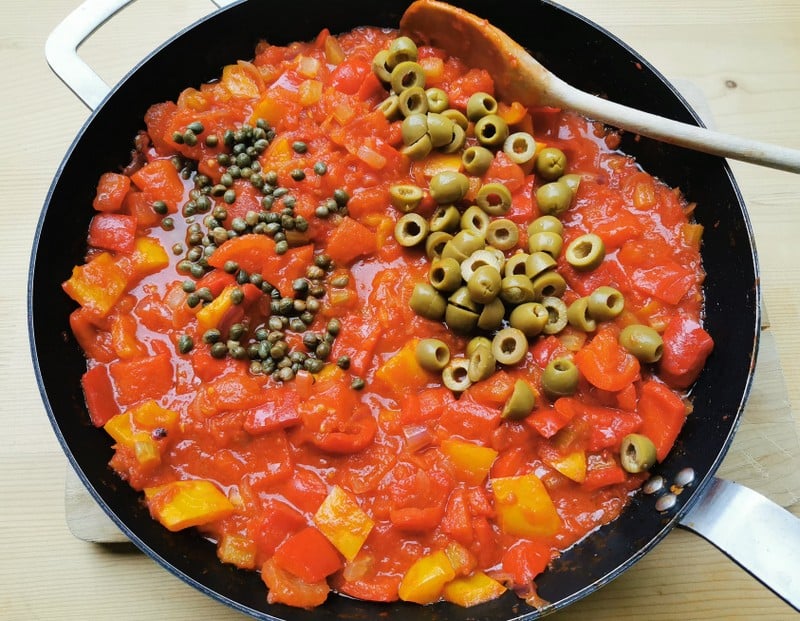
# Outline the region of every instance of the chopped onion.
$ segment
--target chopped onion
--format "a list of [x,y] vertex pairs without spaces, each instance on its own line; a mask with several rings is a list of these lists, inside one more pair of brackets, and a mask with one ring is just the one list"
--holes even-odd
[[434,439],[432,434],[426,426],[420,425],[408,425],[403,428],[403,432],[408,449],[414,452],[418,451],[431,443]]

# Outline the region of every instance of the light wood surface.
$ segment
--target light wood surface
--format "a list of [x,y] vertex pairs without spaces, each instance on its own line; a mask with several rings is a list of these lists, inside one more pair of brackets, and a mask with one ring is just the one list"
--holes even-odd
[[[2,132],[0,187],[8,215],[0,229],[0,250],[5,268],[0,292],[0,370],[2,442],[0,468],[0,618],[12,620],[51,619],[240,619],[238,614],[196,592],[131,548],[93,545],[75,538],[66,526],[64,493],[66,461],[47,420],[35,383],[27,346],[25,299],[28,260],[37,218],[51,179],[70,142],[89,113],[47,68],[43,53],[45,36],[77,4],[79,0],[5,0],[0,7],[0,55],[5,91],[0,101]],[[689,80],[705,96],[718,130],[800,149],[800,3],[795,0],[674,0],[670,2],[567,0],[563,4],[596,21],[633,46],[667,76]],[[770,321],[751,404],[734,448],[723,466],[723,474],[752,486],[800,515],[796,436],[790,433],[800,411],[800,271],[796,250],[800,224],[800,176],[733,162],[733,168],[749,208],[760,254],[764,298]],[[687,532],[675,531],[632,570],[597,593],[551,619],[584,619],[794,619],[792,610],[708,544]],[[204,0],[140,0],[101,29],[81,51],[110,83],[116,80],[157,44],[214,7]]]

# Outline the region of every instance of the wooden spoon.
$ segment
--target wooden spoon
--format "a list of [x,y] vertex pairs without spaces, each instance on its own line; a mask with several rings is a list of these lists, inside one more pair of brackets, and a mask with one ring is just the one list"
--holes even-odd
[[800,151],[766,143],[741,138],[679,122],[624,106],[587,93],[568,84],[547,70],[506,34],[486,21],[464,10],[436,0],[418,0],[409,6],[400,22],[401,29],[417,40],[439,47],[465,61],[468,65],[486,69],[494,79],[497,94],[508,101],[518,101],[526,105],[543,105],[570,109],[596,120],[642,135],[687,148],[792,172],[800,172]]

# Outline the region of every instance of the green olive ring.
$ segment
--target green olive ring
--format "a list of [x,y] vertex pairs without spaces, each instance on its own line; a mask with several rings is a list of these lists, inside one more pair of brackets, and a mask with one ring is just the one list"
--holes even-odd
[[565,303],[558,297],[546,297],[541,300],[541,304],[548,310],[548,320],[543,329],[543,333],[548,335],[557,334],[565,328],[568,322],[567,315],[567,308]]
[[447,109],[449,105],[449,98],[446,92],[440,88],[435,87],[431,87],[426,90],[426,96],[428,100],[428,107],[430,112],[440,113]]
[[502,278],[501,285],[500,297],[506,302],[510,304],[521,304],[536,301],[537,297],[532,282],[527,276],[521,275],[510,275]]
[[418,59],[418,48],[412,39],[406,36],[400,36],[392,41],[389,46],[387,58],[390,67],[394,67],[403,62],[410,61],[415,63]]
[[433,320],[439,320],[444,317],[447,303],[444,297],[438,293],[434,287],[428,283],[416,283],[410,299],[409,305],[415,312],[423,317]]
[[597,322],[590,314],[588,310],[589,297],[581,297],[576,300],[568,307],[567,314],[568,323],[573,327],[588,333],[593,332],[597,329]]
[[454,259],[449,258],[445,259],[436,259],[432,261],[428,275],[428,279],[431,285],[439,291],[448,292],[454,291],[460,287],[462,283],[462,278],[459,263]]
[[478,347],[486,347],[491,349],[491,340],[484,336],[477,336],[470,339],[467,344],[465,348],[465,353],[468,358],[471,356]]
[[509,327],[498,331],[492,341],[492,352],[497,362],[504,365],[513,365],[518,363],[524,358],[528,350],[528,342],[523,332],[517,328]]
[[548,271],[556,268],[557,262],[553,256],[546,252],[541,251],[537,251],[527,255],[527,258],[524,269],[524,273],[532,280]]
[[536,403],[536,397],[535,393],[528,383],[522,380],[516,380],[512,393],[505,403],[501,413],[501,418],[511,420],[521,420],[529,416],[532,412]]
[[427,258],[430,260],[441,258],[445,245],[452,239],[452,235],[443,231],[437,231],[429,234],[425,241],[425,250]]
[[663,352],[663,340],[660,334],[651,327],[639,324],[634,324],[625,327],[620,333],[619,338],[619,343],[629,352],[642,362],[649,363],[654,363],[661,359]]
[[574,174],[566,174],[560,177],[558,181],[565,184],[569,187],[572,192],[573,196],[577,194],[579,187],[581,183],[582,179],[581,175],[572,173]]
[[580,376],[578,368],[572,360],[568,358],[557,358],[550,361],[543,371],[541,378],[541,384],[543,392],[552,400],[562,397],[573,395],[577,390]]
[[567,246],[565,253],[565,258],[569,264],[579,271],[589,271],[597,268],[602,262],[605,256],[605,246],[603,241],[597,234],[589,233],[580,236],[571,241]]
[[462,154],[462,164],[466,172],[475,176],[481,176],[487,172],[494,159],[494,154],[488,149],[484,147],[475,145],[467,148]]
[[417,186],[410,184],[396,184],[389,187],[390,203],[394,208],[404,213],[415,211],[420,204],[424,196],[423,190]]
[[419,113],[406,116],[401,125],[401,134],[403,141],[406,146],[412,145],[425,136],[428,132],[428,120],[426,114]]
[[565,279],[555,270],[551,270],[543,273],[536,277],[532,282],[536,297],[540,299],[544,298],[555,297],[559,298],[565,293],[567,286]]
[[441,206],[437,207],[429,221],[430,230],[434,232],[441,231],[453,232],[459,230],[461,214],[455,206]]
[[509,135],[503,144],[503,152],[514,162],[520,165],[524,165],[533,160],[536,154],[536,142],[533,136],[526,132],[516,132]]
[[473,121],[477,121],[481,118],[490,115],[496,114],[498,107],[498,101],[491,95],[484,92],[476,92],[468,100],[466,108],[467,116],[468,120]]
[[487,379],[495,372],[496,362],[491,350],[491,346],[480,345],[475,347],[469,357],[468,376],[471,382],[474,383]]
[[531,254],[539,252],[543,252],[548,254],[555,259],[559,256],[563,245],[563,238],[558,234],[551,232],[539,232],[530,236],[528,240],[528,249]]
[[486,236],[490,225],[490,216],[478,206],[474,205],[465,210],[460,219],[460,225],[461,229],[476,232]]
[[372,69],[376,76],[384,83],[389,83],[391,80],[391,68],[388,63],[389,54],[388,50],[380,50],[373,58]]
[[441,151],[444,153],[454,153],[460,150],[464,145],[466,141],[466,132],[458,124],[454,123],[452,125],[452,136],[450,142],[449,142],[441,147]]
[[560,149],[553,147],[545,147],[537,154],[535,165],[535,171],[539,177],[547,181],[553,181],[561,177],[565,172],[567,165],[567,159],[565,154]]
[[479,304],[473,300],[466,285],[462,285],[453,292],[448,299],[448,303],[455,306],[477,313],[480,309]]
[[479,317],[478,311],[474,311],[448,302],[446,306],[444,319],[447,325],[452,331],[463,334],[468,334],[476,328]]
[[428,132],[431,137],[433,148],[439,148],[449,144],[453,139],[453,131],[454,123],[446,117],[437,113],[427,112],[427,120]]
[[468,370],[469,368],[469,361],[465,358],[452,358],[449,363],[442,371],[442,381],[445,387],[457,393],[465,391],[472,383],[469,378]]
[[419,87],[413,87],[404,90],[398,96],[398,107],[401,113],[406,117],[413,114],[426,114],[428,111],[428,101],[424,90]]
[[606,321],[616,318],[624,309],[624,297],[619,291],[609,286],[601,286],[596,289],[589,295],[588,308],[590,316],[600,321]]
[[519,240],[519,229],[516,223],[506,218],[499,218],[489,223],[485,232],[487,243],[503,251],[508,250],[516,246]]
[[460,230],[445,246],[442,252],[442,257],[453,257],[461,263],[474,252],[485,247],[485,237],[472,231],[466,230]]
[[501,276],[498,270],[492,265],[484,265],[477,268],[470,277],[467,283],[467,287],[472,300],[480,304],[486,304],[494,300],[499,295],[501,286]]
[[531,236],[537,233],[546,232],[555,233],[559,235],[563,235],[563,225],[559,219],[552,215],[544,215],[537,218],[529,224],[527,230],[528,236]]
[[476,197],[476,204],[492,216],[503,216],[509,211],[512,201],[512,194],[504,184],[497,182],[491,182],[481,186]]
[[563,213],[571,206],[574,196],[573,192],[567,184],[560,181],[553,181],[540,186],[536,192],[536,200],[538,208],[543,214],[552,215],[558,215]]
[[423,68],[417,62],[411,61],[406,61],[398,63],[391,71],[390,80],[391,86],[395,93],[400,94],[407,89],[419,87],[424,89],[425,85],[425,76]]
[[640,473],[648,470],[657,462],[657,451],[655,445],[647,436],[640,434],[629,434],[623,438],[620,448],[620,462],[622,466],[627,472],[634,473]]
[[484,305],[479,315],[477,326],[482,330],[490,331],[499,329],[502,326],[505,315],[505,306],[499,297],[489,303]]
[[443,170],[432,177],[429,183],[429,191],[433,199],[439,204],[450,204],[461,200],[466,194],[469,189],[469,180],[465,174],[452,170]]
[[406,247],[411,247],[423,242],[428,234],[428,222],[424,217],[416,213],[407,213],[398,220],[395,226],[394,233],[395,238],[400,245]]
[[509,318],[509,322],[511,326],[523,332],[526,337],[532,338],[541,334],[549,319],[549,312],[541,303],[535,302],[530,302],[516,306],[511,312]]
[[426,133],[414,143],[405,146],[401,149],[401,153],[413,160],[420,160],[425,158],[433,149],[430,136]]
[[500,147],[505,141],[509,134],[509,129],[507,123],[499,116],[495,114],[490,114],[480,118],[475,124],[474,130],[475,136],[480,144],[484,146],[495,147]]
[[484,266],[491,266],[495,268],[498,273],[502,273],[502,264],[496,255],[486,248],[477,250],[460,263],[460,272],[464,281],[468,281],[477,269]]
[[450,360],[450,351],[447,345],[442,341],[438,339],[429,338],[427,339],[422,339],[418,342],[415,350],[416,358],[421,367],[426,370],[432,372],[441,372]]
[[466,116],[458,110],[453,108],[449,108],[444,111],[441,114],[449,119],[462,128],[466,132],[469,126],[469,122]]
[[526,266],[530,256],[528,253],[520,251],[508,258],[505,263],[504,274],[505,276],[516,275],[526,275]]
[[399,97],[396,95],[392,94],[385,99],[379,104],[377,109],[382,112],[385,118],[389,120],[392,120],[400,116]]

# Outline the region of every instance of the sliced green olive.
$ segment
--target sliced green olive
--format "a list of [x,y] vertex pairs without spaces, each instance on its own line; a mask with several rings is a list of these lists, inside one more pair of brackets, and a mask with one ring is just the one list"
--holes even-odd
[[573,195],[577,194],[582,179],[581,175],[577,174],[566,174],[559,178],[559,182],[566,184],[572,191]]
[[510,275],[503,278],[501,282],[500,297],[506,302],[512,304],[521,304],[536,301],[537,297],[532,282],[527,276],[521,275]]
[[429,260],[433,260],[441,257],[445,245],[452,239],[452,235],[443,231],[437,231],[429,234],[425,241],[425,247],[426,255]]
[[529,236],[528,243],[528,248],[530,253],[544,252],[550,255],[554,258],[558,257],[561,251],[563,244],[563,238],[558,234],[551,232],[539,232]]
[[490,114],[480,118],[475,124],[474,130],[475,136],[480,144],[484,146],[495,147],[501,146],[509,135],[509,129],[506,121],[496,114]]
[[449,142],[441,147],[441,151],[444,153],[455,153],[463,147],[466,141],[466,131],[453,122],[452,127],[452,135]]
[[561,297],[566,290],[567,285],[565,280],[556,270],[551,270],[543,273],[538,276],[532,281],[535,294],[538,299],[550,297]]
[[536,156],[536,142],[533,136],[526,132],[516,132],[509,135],[503,144],[503,151],[512,161],[520,165],[528,164]]
[[426,96],[428,100],[428,106],[430,112],[440,113],[446,110],[449,105],[449,98],[446,92],[440,88],[434,87],[426,89]]
[[517,305],[512,311],[509,318],[509,322],[511,326],[521,331],[528,337],[534,337],[540,335],[549,319],[549,314],[547,309],[541,304],[537,302],[531,302]]
[[497,182],[491,182],[481,186],[476,197],[476,203],[487,213],[492,216],[501,216],[506,214],[510,210],[512,199],[511,193],[504,184]]
[[475,348],[469,356],[468,376],[471,382],[475,383],[489,378],[495,371],[496,362],[490,346],[481,345]]
[[424,89],[425,85],[425,76],[423,68],[417,62],[411,61],[404,61],[395,65],[391,72],[390,79],[390,83],[394,92],[400,94],[405,90],[418,87]]
[[484,265],[475,270],[475,271],[469,279],[467,286],[471,299],[480,304],[485,304],[490,302],[496,298],[499,294],[501,286],[501,276],[498,270],[494,266],[488,265]]
[[440,291],[449,292],[454,291],[460,287],[462,283],[460,267],[457,261],[451,258],[445,259],[436,259],[432,261],[429,271],[428,276],[429,281],[433,287]]
[[508,327],[497,332],[492,341],[492,352],[497,362],[506,365],[512,365],[521,361],[525,356],[528,350],[528,342],[523,332],[516,328]]
[[468,130],[469,122],[466,116],[458,110],[451,108],[447,108],[449,109],[444,110],[441,114],[449,119],[459,126],[465,131]]
[[475,251],[484,248],[485,244],[485,240],[484,236],[468,230],[461,230],[445,246],[442,252],[442,257],[452,257],[461,262],[471,255]]
[[469,365],[469,361],[464,358],[453,358],[446,367],[442,370],[442,381],[445,387],[455,392],[462,392],[468,388],[471,384],[468,373]]
[[619,338],[619,343],[629,352],[642,362],[649,363],[657,362],[661,357],[663,353],[663,340],[660,334],[651,327],[639,324],[634,324],[625,327],[620,333]]
[[657,451],[655,445],[647,436],[640,434],[629,434],[623,438],[620,449],[620,462],[622,466],[627,472],[634,473],[640,473],[648,470],[656,463],[657,457]]
[[425,158],[432,150],[432,143],[429,135],[425,134],[415,142],[406,146],[401,149],[401,152],[412,160],[420,160]]
[[487,245],[484,250],[488,254],[492,255],[493,259],[486,261],[489,263],[495,265],[502,275],[505,262],[505,255],[503,251],[491,245]]
[[441,372],[450,360],[450,352],[448,347],[443,341],[436,339],[430,338],[428,339],[421,339],[417,344],[415,352],[417,360],[422,367],[427,370],[433,372]]
[[466,285],[463,285],[453,292],[448,299],[448,303],[477,313],[480,309],[478,303],[473,300]]
[[544,251],[537,251],[527,256],[524,273],[531,279],[534,279],[539,276],[550,270],[555,269],[557,263],[553,256]]
[[543,329],[543,333],[549,335],[556,334],[565,328],[568,322],[567,315],[567,309],[566,305],[560,298],[554,297],[546,297],[541,300],[541,304],[548,310],[548,320]]
[[428,131],[431,137],[433,147],[438,148],[442,147],[450,143],[453,137],[453,131],[454,123],[441,114],[428,112],[427,119]]
[[505,314],[505,307],[500,298],[497,298],[484,306],[479,315],[477,327],[488,331],[500,328],[503,322]]
[[471,121],[478,121],[479,119],[488,115],[496,114],[498,107],[498,101],[491,95],[484,92],[476,92],[468,100],[466,109],[467,113],[467,118]]
[[396,95],[392,94],[382,101],[378,106],[378,110],[382,112],[385,118],[392,120],[400,116],[399,97]]
[[566,211],[571,205],[573,198],[573,193],[566,184],[559,181],[554,181],[545,184],[539,187],[536,192],[536,199],[539,210],[544,214],[551,215],[557,215]]
[[450,329],[457,333],[467,334],[476,328],[479,316],[478,312],[471,310],[452,304],[447,304],[445,312],[445,321]]
[[380,50],[373,58],[372,69],[376,76],[384,83],[389,83],[391,79],[391,69],[388,63],[389,54],[388,50]]
[[444,318],[447,302],[443,296],[439,294],[433,286],[427,283],[417,283],[414,288],[409,304],[415,312],[423,317],[434,320],[438,320]]
[[501,415],[502,419],[521,420],[529,416],[532,412],[535,406],[536,396],[533,390],[528,383],[522,380],[517,380],[511,395],[504,405]]
[[429,190],[432,198],[439,204],[450,204],[461,200],[469,189],[469,179],[462,173],[452,170],[445,170],[438,173],[432,177],[429,183]]
[[566,261],[577,270],[582,271],[589,271],[597,268],[602,262],[605,256],[605,246],[602,239],[597,234],[589,233],[578,237],[571,241],[566,248],[565,255]]
[[518,244],[519,238],[519,229],[516,223],[506,218],[499,218],[489,223],[485,232],[487,243],[501,250],[509,250]]
[[417,186],[409,184],[397,184],[390,186],[389,190],[390,202],[395,208],[404,213],[415,211],[421,202],[424,196],[423,190]]
[[430,231],[444,231],[453,232],[458,230],[460,226],[461,214],[455,206],[439,206],[430,218]]
[[406,117],[413,114],[426,114],[428,111],[428,101],[424,89],[417,87],[404,89],[398,96],[398,107],[401,113]]
[[462,163],[467,173],[476,176],[481,176],[486,173],[493,161],[494,155],[490,150],[484,147],[475,145],[467,148],[462,154]]
[[572,395],[576,392],[579,381],[579,372],[577,367],[571,359],[567,358],[556,358],[548,363],[543,372],[541,378],[542,391],[552,400],[562,397]]
[[402,62],[409,61],[416,62],[418,58],[418,48],[412,39],[406,36],[400,36],[392,41],[389,46],[388,53],[388,60],[389,66],[394,67]]
[[491,349],[491,340],[484,336],[476,336],[469,340],[464,351],[469,358],[475,350],[479,347],[487,347]]
[[498,273],[502,273],[503,263],[499,257],[487,247],[483,249],[477,250],[471,254],[468,258],[461,262],[461,274],[464,281],[468,281],[477,269],[483,266],[491,266],[495,268]]
[[557,179],[565,173],[567,165],[567,159],[565,154],[560,149],[553,147],[547,147],[542,149],[536,157],[535,170],[539,177],[547,181],[552,181]]
[[597,327],[595,319],[589,314],[588,307],[589,297],[581,297],[576,300],[568,307],[567,314],[568,323],[575,328],[587,332],[594,332]]
[[617,290],[608,286],[601,286],[596,289],[589,295],[588,308],[590,316],[599,321],[606,321],[616,318],[624,309],[624,296]]
[[489,215],[476,205],[473,205],[465,210],[460,219],[460,225],[461,229],[468,230],[481,234],[485,236],[489,227],[490,219]]
[[528,253],[520,251],[508,258],[505,263],[504,274],[505,276],[516,275],[526,275],[526,264],[530,256]]
[[407,213],[398,220],[395,226],[394,233],[395,238],[400,245],[406,247],[411,247],[423,242],[428,234],[428,222],[422,215],[415,213]]
[[563,225],[559,219],[551,215],[544,215],[537,218],[532,222],[529,225],[527,229],[528,236],[541,232],[551,232],[559,235],[563,235]]
[[404,119],[401,126],[401,133],[404,144],[408,146],[415,143],[426,135],[428,130],[427,125],[427,115],[423,114],[411,114]]

